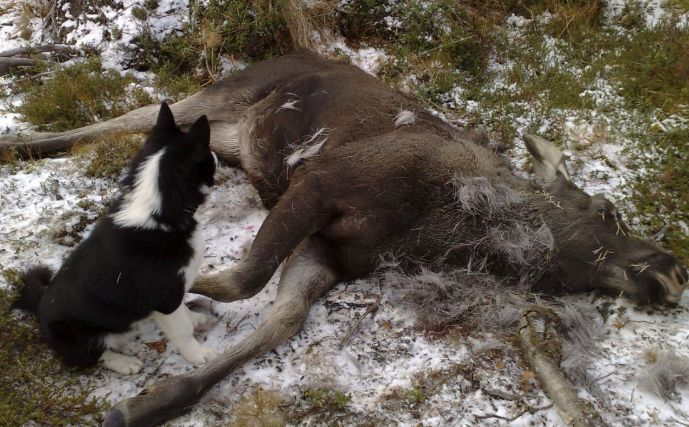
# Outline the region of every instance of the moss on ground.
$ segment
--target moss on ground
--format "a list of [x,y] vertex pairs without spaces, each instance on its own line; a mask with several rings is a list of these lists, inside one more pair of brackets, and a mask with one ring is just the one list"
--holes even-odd
[[[686,0],[671,1],[666,5],[670,14],[661,25],[650,27],[645,22],[646,11],[641,3],[629,2],[619,15],[607,21],[603,15],[603,2],[578,0],[538,0],[514,2],[450,2],[443,0],[404,3],[352,0],[340,9],[339,28],[359,44],[382,46],[393,56],[381,71],[382,78],[399,87],[409,87],[431,107],[461,119],[466,125],[484,127],[509,146],[521,127],[521,131],[538,132],[557,143],[564,141],[564,121],[574,118],[589,122],[594,117],[607,122],[607,141],[626,141],[629,166],[636,167],[627,198],[645,233],[654,233],[666,227],[665,243],[685,261],[689,261],[689,218],[687,162],[689,155],[689,136],[685,130],[689,115],[689,28],[677,25],[677,14],[689,10]],[[671,118],[684,124],[675,129],[658,130],[656,121]],[[506,19],[513,14],[528,20],[513,26]],[[596,98],[602,86],[610,95]]]
[[313,388],[303,391],[303,397],[308,404],[313,408],[319,410],[329,410],[340,411],[345,409],[349,403],[351,399],[349,395],[338,390],[329,388]]
[[641,152],[637,159],[639,171],[633,182],[631,198],[637,208],[641,224],[651,232],[665,232],[664,240],[670,249],[684,260],[685,264],[689,264],[689,167],[689,128],[681,127],[665,131],[656,130],[639,136],[639,140],[642,141]]
[[278,427],[286,425],[286,416],[284,407],[286,400],[284,396],[277,392],[258,387],[252,392],[246,393],[235,407],[233,411],[234,419],[229,424],[230,427],[251,427],[255,426],[270,427]]
[[17,83],[15,90],[24,94],[24,101],[14,110],[22,115],[24,120],[37,126],[39,130],[59,131],[71,129],[111,118],[122,114],[140,106],[152,103],[152,99],[143,90],[129,87],[135,82],[134,77],[121,75],[116,71],[103,69],[99,59],[94,57],[84,62],[55,69],[44,79],[26,79]]
[[72,155],[82,163],[82,169],[86,176],[100,178],[118,178],[133,156],[142,146],[144,138],[138,135],[117,135],[93,144],[73,146]]
[[676,22],[671,21],[653,28],[642,28],[619,40],[618,53],[612,52],[608,62],[614,65],[611,77],[619,81],[621,88],[620,93],[624,98],[629,108],[649,113],[658,108],[668,113],[679,112],[689,104],[689,44],[689,29],[677,27]]
[[[10,307],[15,293],[7,287],[0,287],[0,332],[0,363],[3,367],[0,377],[0,425],[6,426],[37,425],[62,426],[73,425],[99,425],[101,414],[105,408],[104,401],[90,397],[92,386],[79,375],[64,369],[58,360],[54,358],[47,347],[40,341],[35,325],[19,320],[10,314]],[[2,270],[2,276],[8,284],[15,285],[19,282],[19,273],[14,270]]]
[[148,13],[143,6],[132,12],[140,24],[139,35],[132,41],[135,47],[125,52],[125,65],[140,71],[153,71],[157,76],[155,84],[163,94],[174,99],[181,99],[220,77],[222,58],[238,57],[250,60],[259,60],[286,53],[292,49],[292,42],[284,15],[284,3],[271,0],[211,0],[207,2],[194,2],[190,11],[191,20],[180,31],[174,32],[160,41],[153,33],[147,23]]

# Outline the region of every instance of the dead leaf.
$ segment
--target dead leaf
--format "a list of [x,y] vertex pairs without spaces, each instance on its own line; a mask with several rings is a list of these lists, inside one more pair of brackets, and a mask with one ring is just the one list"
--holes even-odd
[[159,353],[162,353],[166,351],[167,345],[167,341],[165,340],[159,340],[161,341],[147,342],[146,341],[145,345]]

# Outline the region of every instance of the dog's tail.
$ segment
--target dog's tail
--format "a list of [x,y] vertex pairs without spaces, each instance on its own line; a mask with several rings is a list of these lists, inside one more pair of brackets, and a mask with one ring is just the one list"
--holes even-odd
[[11,307],[26,310],[35,314],[37,312],[40,301],[45,291],[50,284],[53,273],[51,269],[44,265],[39,265],[30,268],[22,274],[21,278],[22,284],[19,288],[19,294],[17,298]]

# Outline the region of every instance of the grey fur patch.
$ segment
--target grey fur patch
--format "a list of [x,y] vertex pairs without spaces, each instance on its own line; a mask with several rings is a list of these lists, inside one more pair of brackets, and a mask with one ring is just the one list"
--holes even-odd
[[522,202],[522,198],[519,194],[503,184],[493,184],[487,177],[465,177],[456,175],[452,182],[455,188],[455,198],[459,204],[460,208],[469,215],[487,215],[490,217],[514,205]]
[[413,111],[405,110],[401,110],[395,117],[394,126],[397,127],[414,124],[416,120],[416,115]]
[[601,405],[606,406],[610,403],[609,394],[605,392],[601,386],[602,378],[595,377],[589,369],[602,354],[600,343],[605,337],[607,330],[601,316],[593,306],[587,304],[563,302],[561,306],[553,307],[561,322],[559,329],[562,339],[562,349],[563,359],[561,363],[561,367],[572,382],[588,391]]
[[503,227],[498,226],[490,229],[488,234],[490,241],[488,244],[492,247],[494,251],[503,253],[509,262],[516,265],[524,266],[528,266],[537,264],[542,256],[548,253],[554,249],[554,238],[549,228],[543,223],[536,231],[526,224],[516,222],[507,226]]
[[655,355],[655,360],[637,376],[637,380],[641,388],[667,401],[678,401],[681,399],[677,388],[689,386],[689,359],[683,356],[678,355],[673,351],[654,351]]
[[418,274],[409,275],[396,268],[381,270],[380,275],[383,283],[399,288],[404,291],[395,294],[400,296],[396,303],[406,306],[416,315],[418,325],[423,329],[434,331],[442,330],[452,325],[459,324],[466,325],[477,331],[501,334],[517,324],[522,307],[526,305],[526,294],[516,289],[507,287],[502,280],[492,275],[470,273],[465,270],[457,270],[449,272],[436,272],[423,267]]
[[[470,264],[471,268],[483,272],[487,270],[489,258],[508,266],[516,271],[520,283],[525,286],[535,282],[548,268],[552,253],[555,249],[554,238],[550,229],[538,215],[534,215],[532,206],[521,194],[500,183],[493,183],[488,177],[466,177],[456,175],[452,181],[457,212],[459,236],[463,239],[453,243],[452,250],[470,247],[473,254]],[[473,238],[467,238],[467,230],[473,230]],[[468,221],[472,221],[466,228],[461,225]]]
[[397,299],[392,302],[404,306],[415,315],[417,328],[440,335],[454,326],[461,326],[485,337],[491,336],[504,341],[515,332],[524,309],[532,304],[555,311],[560,320],[558,330],[561,340],[563,358],[560,364],[568,377],[577,385],[583,388],[604,407],[610,406],[609,397],[601,386],[603,379],[595,377],[589,369],[601,355],[600,343],[605,337],[607,331],[600,315],[594,307],[581,303],[569,303],[565,301],[546,301],[528,292],[523,288],[508,285],[505,280],[494,275],[471,273],[465,269],[439,273],[422,267],[417,274],[406,274],[400,270],[397,262],[388,258],[379,273],[382,284],[400,289],[393,293]]
[[284,103],[279,107],[278,112],[284,110],[298,111],[298,112],[302,110],[296,105],[300,102],[298,99],[290,99]]
[[305,141],[298,145],[290,155],[285,158],[285,162],[287,166],[293,168],[304,160],[316,156],[320,151],[327,140],[329,129],[327,128],[319,128],[314,134],[309,136]]

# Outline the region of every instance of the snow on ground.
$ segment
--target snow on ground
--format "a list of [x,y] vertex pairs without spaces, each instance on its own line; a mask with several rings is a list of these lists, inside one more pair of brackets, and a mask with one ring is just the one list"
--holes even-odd
[[[511,422],[490,415],[510,418],[524,411],[524,403],[533,408],[546,406],[550,401],[536,388],[524,393],[524,367],[516,349],[491,337],[469,331],[459,339],[438,339],[415,329],[413,315],[395,303],[402,291],[390,283],[372,279],[339,284],[314,306],[302,332],[289,342],[245,365],[213,389],[197,409],[169,424],[176,426],[211,426],[227,424],[239,400],[258,386],[298,400],[306,388],[330,387],[350,395],[348,425],[375,420],[378,425],[470,426],[477,425],[558,425],[560,421],[553,409],[527,413]],[[21,268],[39,261],[57,267],[75,241],[88,233],[92,222],[117,189],[113,181],[84,177],[81,161],[67,158],[0,167],[0,267]],[[646,312],[621,299],[596,299],[588,295],[568,297],[564,300],[605,307],[610,314],[605,323],[605,337],[587,373],[597,386],[579,394],[596,404],[610,425],[676,425],[687,420],[689,394],[685,390],[676,402],[665,402],[645,391],[636,378],[647,369],[646,350],[671,350],[688,357],[689,296],[685,295],[679,307],[665,312]],[[199,213],[207,247],[202,271],[229,268],[239,260],[267,214],[243,173],[223,166],[218,173],[218,184]],[[571,116],[561,124],[543,124],[544,133],[551,126],[563,126],[576,182],[591,193],[604,192],[613,197],[623,189],[627,172],[619,141],[607,141],[603,125]],[[128,351],[144,359],[145,367],[139,375],[123,376],[100,368],[96,373],[99,394],[114,402],[133,395],[163,377],[192,369],[173,348],[160,348],[161,335],[152,323],[142,322]],[[202,335],[206,344],[220,351],[233,347],[259,324],[262,313],[275,296],[275,278],[254,298],[225,305],[189,295],[188,300],[213,313],[217,321]],[[87,23],[74,24],[73,39],[101,49],[106,63],[119,68],[117,43],[128,43],[136,28],[129,9],[139,1],[127,0],[123,10],[102,9],[110,24],[125,30],[121,42],[104,41],[101,28]],[[352,50],[339,40],[326,50],[346,53],[357,65],[374,75],[386,54],[376,49]],[[416,403],[389,397],[413,391],[421,378],[453,368],[455,374],[428,392],[423,401]],[[170,30],[183,21],[186,1],[161,1],[153,26]],[[0,44],[9,47],[18,46],[14,23],[16,15],[0,15]],[[19,130],[22,125],[14,114],[0,113],[0,133]],[[380,305],[375,315],[364,319],[350,340],[343,345],[345,337],[370,304]],[[603,102],[615,103],[605,82],[600,82],[590,91]],[[519,135],[535,122],[535,111],[516,118]],[[516,166],[524,167],[526,155],[522,148],[515,149]],[[591,146],[584,150],[574,150],[574,144]],[[522,401],[511,399],[510,395],[526,395]],[[618,127],[634,122],[630,116]],[[461,89],[455,99],[461,104]],[[513,26],[523,25],[515,17]],[[31,43],[39,41],[35,32]],[[578,160],[583,152],[586,161]]]
[[[373,279],[340,284],[314,307],[302,333],[279,349],[248,363],[211,391],[199,408],[171,425],[212,426],[229,416],[238,400],[257,386],[298,397],[306,388],[331,387],[351,395],[350,411],[363,417],[374,416],[390,425],[476,425],[475,415],[496,414],[509,417],[520,412],[515,402],[494,397],[488,392],[518,393],[521,372],[518,353],[508,347],[491,367],[491,337],[469,334],[466,339],[450,340],[434,339],[414,329],[412,314],[394,303],[402,289]],[[106,180],[84,178],[79,162],[71,159],[44,160],[17,171],[7,167],[0,168],[0,197],[3,220],[0,224],[0,262],[4,268],[21,268],[41,260],[56,268],[70,249],[68,238],[84,217],[90,221],[113,193],[114,185]],[[605,419],[616,425],[672,425],[673,408],[639,389],[635,377],[643,371],[645,349],[672,349],[689,356],[684,344],[689,337],[689,312],[685,308],[689,301],[686,294],[681,307],[666,313],[647,314],[622,300],[614,302],[601,352],[588,374],[597,379],[605,397]],[[203,271],[229,267],[240,259],[244,249],[255,235],[266,213],[243,173],[229,168],[219,169],[219,184],[199,213],[207,246]],[[96,392],[115,402],[135,394],[162,377],[185,372],[192,368],[169,346],[160,354],[153,348],[162,337],[151,321],[138,325],[135,339],[127,350],[145,361],[143,373],[126,377],[100,368],[96,374],[100,385]],[[189,295],[188,300],[203,300],[199,306],[214,313],[217,322],[202,335],[208,345],[220,351],[231,348],[258,325],[263,311],[274,298],[276,284],[274,279],[260,294],[249,300],[224,305]],[[472,366],[472,382],[461,376],[449,380],[416,409],[391,410],[387,394],[414,388],[414,377],[460,365]],[[513,425],[551,425],[559,421],[553,410],[523,415]],[[358,317],[375,301],[381,301],[375,317],[365,319],[347,346],[340,346]],[[544,407],[549,401],[539,392],[528,393],[527,401],[531,407]],[[591,296],[567,297],[568,301],[591,303]],[[497,419],[483,419],[484,425],[499,424]]]

